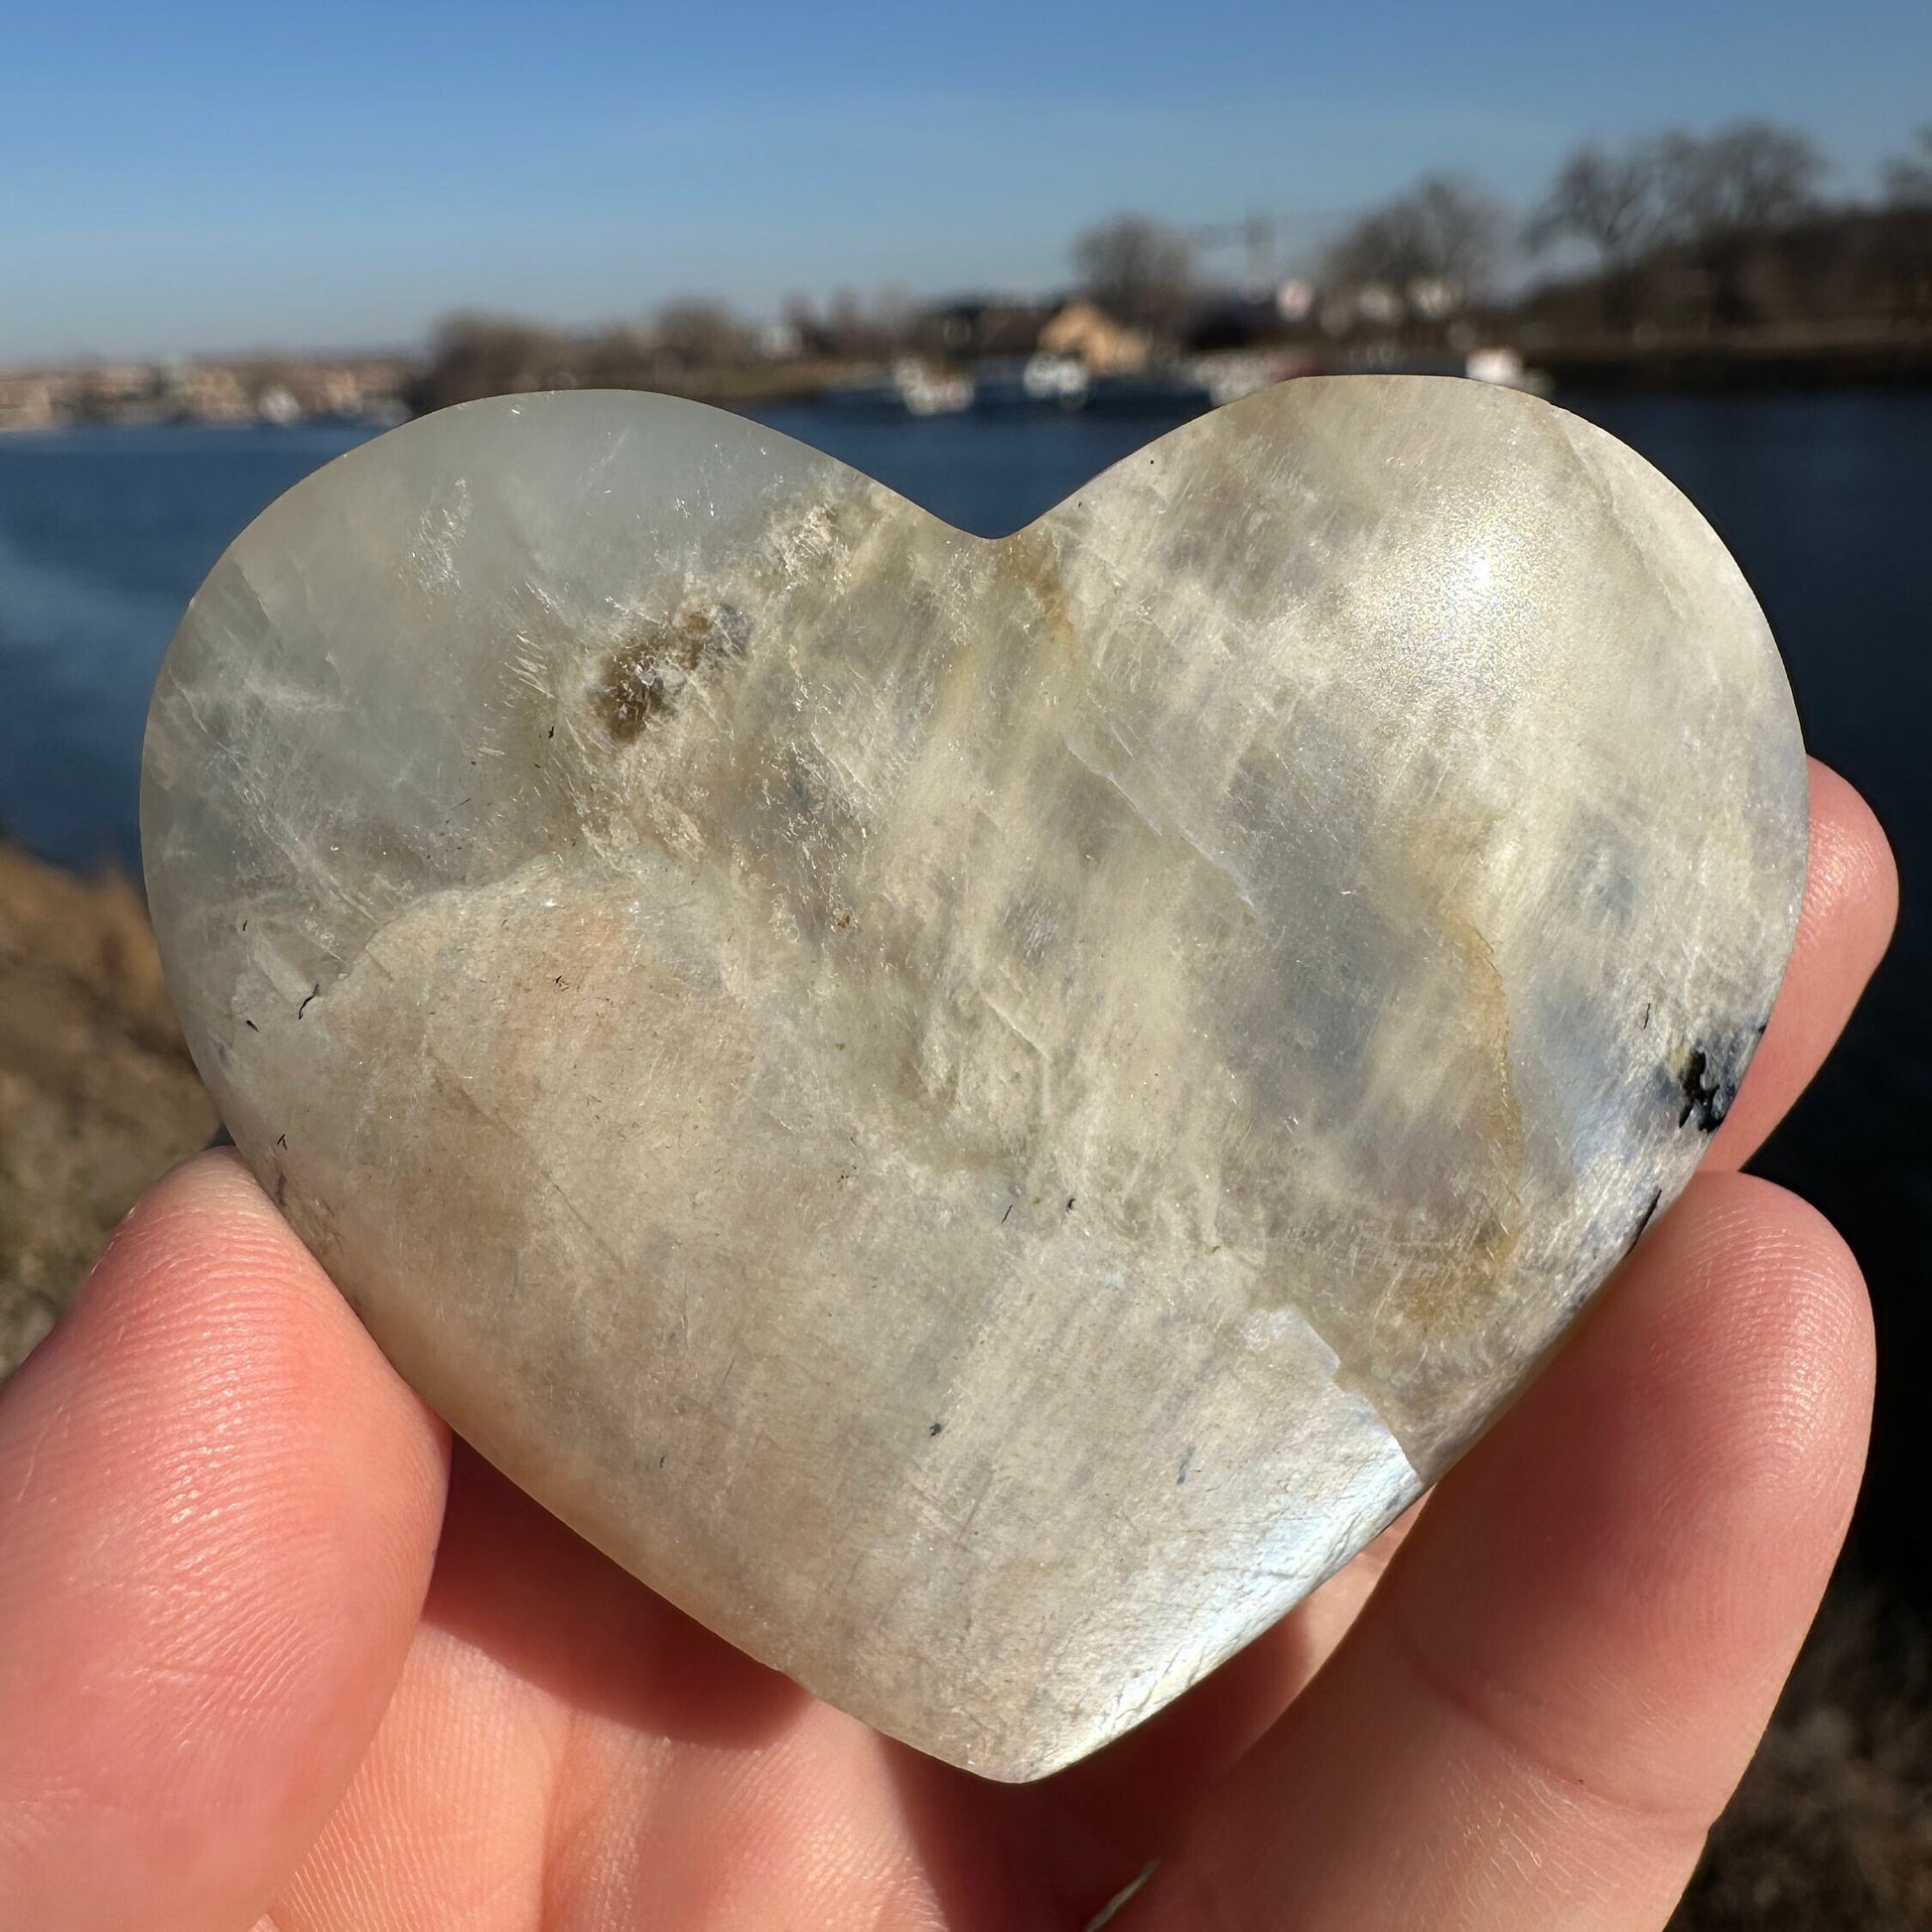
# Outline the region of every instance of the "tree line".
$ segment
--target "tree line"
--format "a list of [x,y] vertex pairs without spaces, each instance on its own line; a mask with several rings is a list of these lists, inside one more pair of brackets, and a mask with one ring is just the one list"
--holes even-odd
[[[1814,143],[1799,130],[1752,118],[1701,135],[1677,128],[1614,147],[1586,142],[1566,157],[1545,194],[1525,217],[1469,177],[1436,173],[1359,215],[1317,252],[1311,280],[1335,290],[1378,290],[1426,316],[1493,301],[1500,271],[1511,262],[1569,261],[1573,284],[1587,262],[1611,320],[1635,321],[1659,293],[1646,283],[1683,284],[1686,270],[1702,274],[1720,320],[1740,320],[1751,258],[1790,236],[1809,234],[1816,256],[1819,231],[1837,228],[1857,237],[1870,283],[1893,282],[1927,306],[1932,265],[1932,123],[1919,130],[1912,148],[1883,164],[1878,201],[1830,203],[1821,194],[1831,167]],[[1131,213],[1101,224],[1076,240],[1072,259],[1085,287],[1122,313],[1173,325],[1199,291],[1192,251],[1183,232]],[[1843,302],[1873,293],[1863,286],[1834,291]],[[1760,288],[1756,306],[1776,310],[1779,302]]]
[[[1250,302],[1235,339],[1377,330],[1452,331],[1468,315],[1561,336],[1621,335],[1868,318],[1877,324],[1932,330],[1932,123],[1881,169],[1881,194],[1869,202],[1827,200],[1828,160],[1800,130],[1747,119],[1702,134],[1676,128],[1614,146],[1591,142],[1573,150],[1528,213],[1515,210],[1468,176],[1436,173],[1353,218],[1307,263],[1305,309]],[[822,305],[796,296],[773,322],[756,326],[719,301],[680,297],[645,322],[579,334],[485,316],[458,316],[440,327],[411,400],[421,409],[490,393],[571,385],[685,389],[730,402],[808,392],[849,365],[910,352],[943,358],[988,346],[976,322],[963,340],[953,328],[958,314],[891,294],[869,302],[845,293]],[[1198,247],[1185,229],[1128,212],[1090,226],[1071,243],[1069,295],[1088,297],[1119,322],[1173,349],[1204,345],[1229,298],[1203,275]],[[1543,280],[1501,301],[1503,268],[1543,264]]]

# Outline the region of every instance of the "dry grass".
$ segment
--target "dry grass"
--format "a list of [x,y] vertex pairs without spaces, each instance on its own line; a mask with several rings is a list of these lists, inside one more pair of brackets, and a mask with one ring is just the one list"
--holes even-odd
[[209,1140],[216,1118],[182,1043],[140,899],[124,881],[81,882],[0,846],[0,1377],[4,1377],[54,1322],[118,1219],[150,1180]]
[[1676,1932],[1923,1932],[1932,1926],[1932,1645],[1923,1626],[1874,1587],[1843,1574],[1829,1595],[1759,1752],[1708,1846],[1706,1859],[1672,1924]]

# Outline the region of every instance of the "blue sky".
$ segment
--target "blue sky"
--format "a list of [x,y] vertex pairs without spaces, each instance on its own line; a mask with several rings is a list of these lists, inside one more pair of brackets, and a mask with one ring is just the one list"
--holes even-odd
[[642,314],[670,294],[697,289],[769,312],[787,292],[1042,288],[1064,276],[1067,238],[1091,219],[1130,207],[1189,224],[1271,209],[1308,235],[1431,168],[1457,167],[1527,204],[1574,141],[1762,113],[1804,127],[1837,162],[1833,190],[1855,194],[1932,112],[1932,7],[1923,0],[1488,4],[1183,5],[991,5],[952,9],[793,0],[788,4],[365,6],[18,4],[0,35],[0,358],[408,343],[451,307],[481,306],[577,323]]

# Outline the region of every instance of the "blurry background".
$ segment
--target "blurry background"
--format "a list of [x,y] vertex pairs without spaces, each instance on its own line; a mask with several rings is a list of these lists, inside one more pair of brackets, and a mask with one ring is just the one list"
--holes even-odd
[[185,1],[171,9],[75,5],[7,19],[0,57],[0,1370],[43,1333],[133,1192],[213,1128],[156,975],[138,896],[134,807],[141,722],[152,673],[189,594],[239,527],[308,469],[407,415],[490,392],[577,385],[662,388],[750,410],[982,533],[1015,528],[1151,436],[1262,383],[1327,370],[1416,369],[1536,387],[1629,440],[1693,496],[1730,542],[1780,634],[1812,745],[1872,798],[1900,850],[1906,910],[1891,960],[1832,1065],[1758,1166],[1814,1198],[1844,1227],[1872,1281],[1883,1360],[1877,1446],[1852,1550],[1791,1695],[1681,1914],[1685,1927],[1932,1925],[1932,1579],[1920,1530],[1932,1325],[1920,1285],[1932,1227],[1924,1126],[1932,1100],[1929,727],[1932,723],[1932,7],[1891,0],[1463,9],[986,5],[930,17],[884,5],[239,8]]

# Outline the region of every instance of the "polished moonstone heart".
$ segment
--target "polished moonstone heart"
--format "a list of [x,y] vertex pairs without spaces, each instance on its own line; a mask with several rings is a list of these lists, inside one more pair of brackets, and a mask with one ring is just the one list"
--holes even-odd
[[400,1369],[487,1456],[629,1570],[738,1644],[892,1734],[995,1777],[1038,1776],[1133,1726],[1273,1621],[1390,1521],[1494,1417],[1697,1161],[1760,1035],[1792,938],[1804,872],[1805,772],[1791,699],[1764,620],[1721,543],[1673,486],[1611,438],[1542,402],[1457,381],[1365,377],[1286,384],[1164,437],[1011,538],[966,536],[835,462],[744,419],[651,395],[564,394],[472,404],[386,435],[297,485],[235,542],[197,597],[162,670],[148,735],[142,823],[153,916],[194,1052],[244,1154]]

